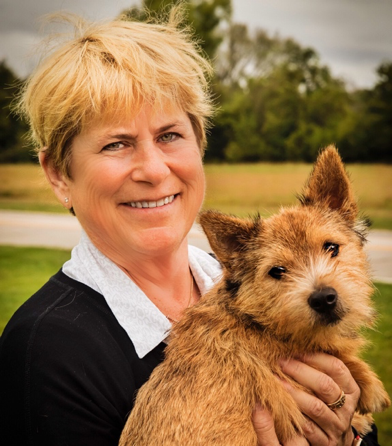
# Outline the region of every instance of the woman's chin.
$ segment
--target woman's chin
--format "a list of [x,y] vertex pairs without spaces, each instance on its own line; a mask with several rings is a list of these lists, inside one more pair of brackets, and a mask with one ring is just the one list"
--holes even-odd
[[178,228],[168,227],[163,228],[153,228],[143,231],[139,234],[137,243],[133,243],[133,247],[137,249],[141,252],[149,253],[151,255],[158,255],[177,251],[182,245],[187,244],[187,233]]

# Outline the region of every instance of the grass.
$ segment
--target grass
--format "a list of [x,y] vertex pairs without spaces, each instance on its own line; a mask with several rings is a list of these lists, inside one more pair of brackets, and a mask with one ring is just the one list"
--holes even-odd
[[57,272],[65,261],[70,258],[70,251],[40,248],[0,246],[0,335],[5,325],[14,312],[21,304],[44,284],[50,276]]
[[[13,313],[19,306],[54,274],[69,257],[71,252],[64,250],[55,250],[49,249],[0,246],[0,334]],[[368,333],[374,345],[366,352],[365,357],[382,379],[390,395],[392,395],[392,285],[377,284],[377,290],[374,296],[376,306],[381,316],[376,330]],[[391,444],[392,432],[392,408],[385,412],[375,415],[376,422],[379,429],[379,443],[386,446]]]
[[[371,348],[365,353],[364,357],[377,373],[384,384],[387,391],[392,399],[392,285],[382,284],[376,284],[377,290],[373,297],[380,316],[376,329],[368,334],[372,342]],[[374,416],[377,425],[379,430],[379,444],[385,446],[392,445],[392,407],[387,410]]]
[[[242,216],[253,214],[257,211],[264,216],[276,211],[280,206],[295,203],[295,195],[300,192],[305,181],[311,170],[311,165],[300,163],[296,164],[290,163],[273,164],[269,163],[257,163],[259,164],[213,165],[206,165],[207,191],[204,208],[214,208],[226,212]],[[34,164],[16,165],[0,165],[0,209],[28,210],[54,212],[67,212],[59,204],[49,188],[39,166]],[[391,185],[392,171],[392,165],[354,165],[348,166],[360,204],[361,211],[371,218],[374,228],[392,230],[392,189]]]

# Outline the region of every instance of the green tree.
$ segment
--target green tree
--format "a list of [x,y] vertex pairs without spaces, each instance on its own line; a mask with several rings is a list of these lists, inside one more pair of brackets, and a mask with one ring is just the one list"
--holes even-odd
[[341,123],[339,135],[340,139],[339,147],[346,161],[377,162],[392,163],[392,62],[387,62],[380,65],[377,69],[378,79],[374,88],[355,91],[350,96],[351,102],[349,110],[345,120]]
[[31,161],[32,157],[24,141],[24,136],[27,131],[27,125],[16,117],[12,112],[10,106],[18,91],[19,87],[20,81],[10,68],[6,65],[5,61],[0,61],[0,162],[26,162]]
[[144,0],[141,7],[133,7],[127,10],[123,11],[122,15],[126,18],[144,21],[152,14],[159,14],[167,11],[170,6],[181,3],[185,6],[188,24],[193,30],[199,40],[202,48],[212,61],[217,50],[224,38],[224,24],[230,21],[232,11],[231,0]]
[[367,114],[369,118],[369,131],[368,146],[371,153],[375,160],[379,161],[388,162],[392,162],[392,63],[383,63],[378,67],[377,71],[379,78],[371,96],[370,94],[367,110]]
[[302,105],[298,119],[298,125],[296,129],[289,137],[286,141],[287,158],[289,160],[313,162],[320,148],[325,147],[331,143],[339,145],[339,130],[341,122],[346,118],[349,101],[349,97],[344,84],[340,81],[333,78],[326,67],[320,67],[316,70],[313,66],[313,73],[317,80],[307,79],[306,81],[312,88],[307,88],[301,96]]
[[[221,110],[216,119],[216,125],[220,141],[216,137],[216,127],[212,131],[213,142],[212,159],[218,154],[223,154],[228,161],[245,161],[268,160],[273,161],[296,160],[313,161],[320,148],[336,141],[337,127],[346,113],[348,98],[344,84],[332,77],[327,67],[320,64],[317,53],[312,48],[303,48],[291,39],[282,39],[278,36],[270,37],[261,30],[256,31],[253,37],[248,34],[246,26],[234,26],[232,35],[228,36],[229,40],[236,35],[239,39],[232,44],[231,58],[224,54],[223,61],[227,63],[225,71],[221,66],[218,75],[223,82]],[[215,145],[220,143],[226,146],[217,150]],[[249,54],[244,56],[245,48],[249,48]],[[207,151],[207,159],[211,155]]]

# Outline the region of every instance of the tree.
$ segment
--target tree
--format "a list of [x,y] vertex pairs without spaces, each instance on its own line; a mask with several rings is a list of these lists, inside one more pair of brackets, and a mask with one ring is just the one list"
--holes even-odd
[[374,159],[385,162],[392,162],[392,63],[383,63],[378,67],[377,71],[379,78],[371,96],[370,96],[367,109],[367,114],[369,118],[369,136],[368,145]]
[[20,80],[18,78],[6,64],[5,61],[0,61],[0,162],[15,162],[19,161],[27,162],[32,160],[29,150],[25,146],[23,139],[27,131],[27,125],[16,117],[12,112],[10,106],[16,95],[19,89]]
[[[262,30],[256,30],[252,37],[246,27],[234,25],[228,35],[230,51],[221,51],[221,64],[218,68],[218,77],[221,81],[221,110],[216,119],[216,126],[221,140],[217,141],[215,127],[212,131],[213,142],[212,159],[216,158],[217,153],[223,154],[228,161],[247,161],[268,160],[273,161],[298,160],[313,161],[320,148],[336,141],[336,133],[338,125],[346,113],[348,98],[344,84],[332,77],[327,67],[321,65],[317,54],[312,48],[303,48],[292,39],[282,39],[278,36],[270,37]],[[216,143],[227,145],[216,150]],[[207,160],[211,155],[207,151]]]
[[193,30],[195,34],[200,41],[200,45],[211,60],[215,57],[216,52],[224,37],[223,29],[222,28],[224,23],[229,21],[232,13],[231,0],[144,0],[141,7],[133,7],[122,12],[122,17],[143,21],[148,18],[148,14],[165,12],[171,6],[181,3],[185,6],[188,24]]
[[377,162],[381,162],[392,163],[392,62],[386,62],[377,67],[378,80],[374,88],[356,91],[351,94],[351,105],[346,118],[342,123],[340,127],[340,145],[342,154],[346,161]]

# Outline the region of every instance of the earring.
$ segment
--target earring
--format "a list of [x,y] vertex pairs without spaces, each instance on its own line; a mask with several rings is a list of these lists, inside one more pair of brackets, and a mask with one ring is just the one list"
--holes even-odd
[[69,201],[69,198],[67,197],[65,197],[64,201],[67,205]]

